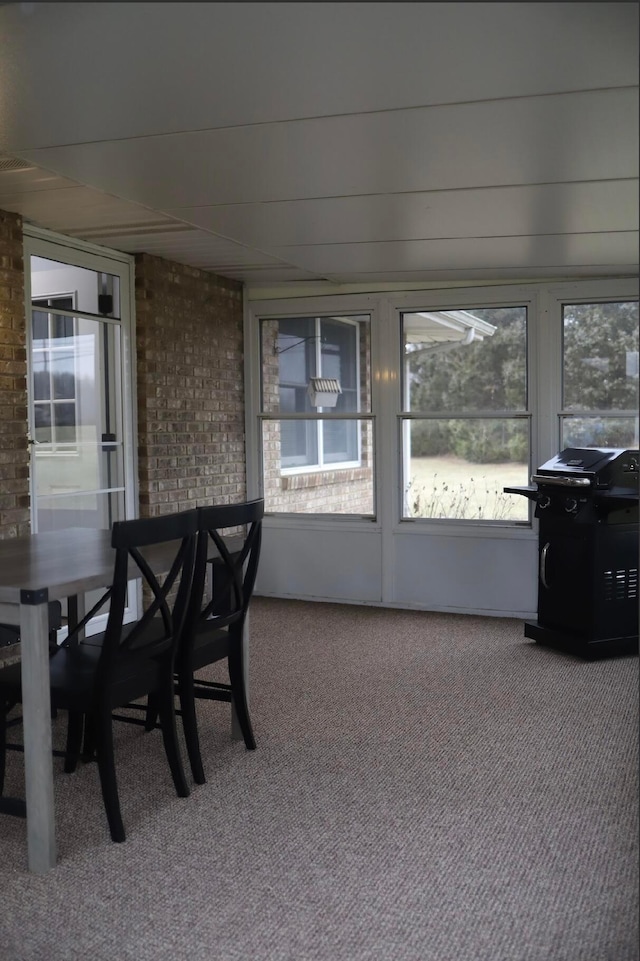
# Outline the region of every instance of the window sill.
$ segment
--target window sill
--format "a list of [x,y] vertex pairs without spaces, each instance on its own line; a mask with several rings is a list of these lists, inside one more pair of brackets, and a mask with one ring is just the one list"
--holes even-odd
[[304,490],[336,484],[349,484],[359,481],[371,480],[371,467],[356,467],[354,468],[336,468],[329,470],[325,469],[290,475],[281,475],[281,487],[282,491]]

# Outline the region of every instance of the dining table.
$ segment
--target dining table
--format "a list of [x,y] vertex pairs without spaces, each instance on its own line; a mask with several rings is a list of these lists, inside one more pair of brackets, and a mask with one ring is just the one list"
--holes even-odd
[[[51,709],[49,681],[49,631],[48,602],[70,598],[81,613],[86,592],[109,586],[113,577],[115,552],[111,545],[111,530],[88,528],[67,528],[0,540],[0,622],[20,626],[23,736],[25,775],[25,801],[0,798],[0,813],[26,813],[28,870],[37,874],[46,873],[56,865],[56,858]],[[154,556],[154,548],[145,549],[145,555],[157,572],[162,572],[167,553],[160,544]],[[242,738],[238,723],[232,708],[231,734],[234,739]],[[244,629],[245,671],[248,663],[248,630]]]

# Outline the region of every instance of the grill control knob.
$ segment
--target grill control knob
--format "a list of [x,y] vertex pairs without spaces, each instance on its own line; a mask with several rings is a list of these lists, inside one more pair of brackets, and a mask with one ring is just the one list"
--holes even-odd
[[564,508],[567,513],[575,513],[577,510],[577,500],[574,498],[567,498],[565,502],[565,508]]
[[540,495],[538,499],[538,506],[541,510],[545,509],[550,506],[551,501],[550,497],[547,495]]

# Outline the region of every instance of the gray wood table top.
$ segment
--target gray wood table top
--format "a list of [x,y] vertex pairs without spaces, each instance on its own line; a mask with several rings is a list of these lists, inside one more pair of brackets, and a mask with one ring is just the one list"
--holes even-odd
[[14,539],[0,540],[0,602],[19,603],[21,590],[38,591],[47,590],[49,599],[54,600],[110,583],[113,575],[114,552],[111,546],[111,531],[86,528],[71,528],[64,530],[38,533],[30,536]]

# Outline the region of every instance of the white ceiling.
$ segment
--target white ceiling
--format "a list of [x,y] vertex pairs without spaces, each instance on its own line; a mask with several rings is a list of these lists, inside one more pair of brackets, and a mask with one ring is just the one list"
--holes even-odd
[[122,3],[19,3],[0,5],[0,153],[23,164],[0,163],[0,208],[20,213],[29,222],[127,252],[145,251],[262,287],[287,283],[370,284],[634,274],[638,268],[638,3]]

